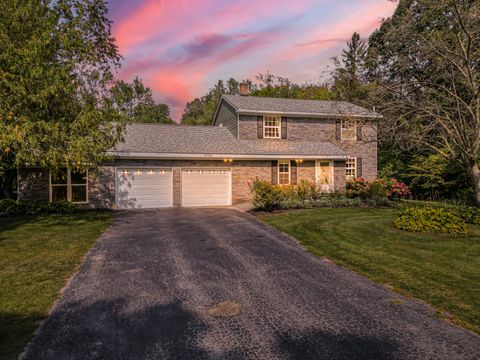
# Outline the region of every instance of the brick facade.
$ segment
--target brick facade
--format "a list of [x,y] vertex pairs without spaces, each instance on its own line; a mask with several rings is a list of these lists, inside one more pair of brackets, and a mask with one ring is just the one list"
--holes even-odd
[[[348,156],[362,159],[362,172],[361,176],[369,180],[377,178],[377,132],[375,123],[367,122],[361,125],[362,137],[363,141],[346,141],[336,140],[336,121],[331,119],[306,118],[290,117],[287,120],[287,140],[279,139],[277,141],[299,141],[328,142],[332,143],[346,152]],[[239,140],[257,140],[257,117],[253,116],[239,115]]]
[[[93,208],[115,208],[115,167],[124,167],[146,166],[171,168],[173,172],[173,196],[174,206],[181,206],[181,169],[191,167],[195,168],[202,167],[223,167],[232,169],[232,200],[233,204],[251,200],[249,183],[256,178],[268,181],[272,181],[272,161],[268,160],[250,161],[235,161],[231,164],[226,164],[222,161],[206,160],[191,161],[187,160],[117,160],[113,163],[89,169],[88,180],[88,193],[89,203],[85,206]],[[22,184],[20,194],[21,199],[34,200],[49,200],[49,182],[48,171],[40,169],[29,168],[20,170],[19,178]],[[297,165],[297,180],[315,181],[315,161],[306,161]],[[334,171],[335,183],[335,189],[341,191],[345,189],[345,167],[344,162],[336,162]]]

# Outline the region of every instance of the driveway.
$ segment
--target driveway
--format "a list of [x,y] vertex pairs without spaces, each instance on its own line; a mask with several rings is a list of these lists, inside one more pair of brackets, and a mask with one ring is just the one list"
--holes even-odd
[[434,317],[431,309],[421,303],[407,299],[327,261],[308,254],[293,241],[249,215],[235,210],[219,209],[172,209],[118,213],[109,231],[100,238],[49,317],[43,324],[23,355],[29,359],[346,359],[480,359],[480,337]]

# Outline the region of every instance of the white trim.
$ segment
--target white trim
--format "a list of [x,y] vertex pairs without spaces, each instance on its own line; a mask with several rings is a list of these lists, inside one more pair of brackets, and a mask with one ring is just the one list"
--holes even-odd
[[[89,173],[88,168],[85,168],[85,177],[86,181],[85,185],[83,184],[72,184],[71,179],[71,168],[66,166],[67,172],[67,184],[52,184],[52,173],[49,169],[49,202],[52,202],[52,187],[57,186],[65,186],[67,189],[67,201],[76,204],[89,204]],[[72,186],[85,186],[86,190],[86,201],[75,202],[71,200],[72,198]]]
[[[335,189],[335,170],[334,161],[329,161],[328,162],[331,169],[330,179],[331,183],[331,189],[329,190],[334,191]],[[323,160],[316,160],[315,163],[315,182],[318,186],[319,185],[320,171],[319,173],[320,167],[320,163],[327,162],[327,161]]]
[[[290,185],[291,183],[291,160],[281,160],[277,162],[277,184],[282,185]],[[288,164],[288,184],[280,184],[280,165],[283,164]]]
[[266,118],[267,116],[264,115],[263,118],[263,129],[262,127],[263,134],[263,138],[266,139],[281,139],[282,137],[282,120],[281,116],[271,115],[268,117],[274,118],[275,118],[276,121],[278,117],[279,123],[279,125],[278,126],[274,126],[270,125],[267,127],[270,129],[278,129],[278,136],[266,136],[266,128],[267,130],[266,122]]
[[306,117],[312,118],[332,118],[332,117],[336,118],[340,117],[341,118],[347,117],[358,118],[365,118],[378,119],[384,117],[381,115],[369,115],[347,114],[338,114],[320,113],[298,112],[289,112],[267,111],[240,109],[236,111],[242,115],[260,115],[269,114],[281,116]]
[[125,159],[193,159],[216,160],[230,159],[245,160],[267,160],[290,159],[294,158],[309,159],[313,160],[317,159],[340,160],[347,160],[349,156],[343,155],[297,155],[291,154],[287,155],[267,154],[242,155],[240,154],[215,154],[171,153],[163,153],[117,152],[109,152],[110,155],[120,159],[124,158]]

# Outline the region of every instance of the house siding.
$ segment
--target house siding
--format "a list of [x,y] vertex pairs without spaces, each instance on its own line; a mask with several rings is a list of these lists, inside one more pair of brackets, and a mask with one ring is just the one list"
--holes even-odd
[[234,137],[238,138],[238,120],[236,112],[234,108],[224,100],[222,100],[218,110],[217,116],[214,123],[215,126],[224,126],[230,130]]

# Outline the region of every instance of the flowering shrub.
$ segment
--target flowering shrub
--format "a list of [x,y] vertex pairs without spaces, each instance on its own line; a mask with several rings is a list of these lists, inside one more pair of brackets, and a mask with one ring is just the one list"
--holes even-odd
[[346,191],[347,196],[353,198],[358,197],[364,199],[368,199],[374,197],[391,199],[396,200],[409,196],[411,193],[407,185],[394,179],[385,180],[381,179],[376,179],[371,182],[361,177],[347,182]]
[[467,225],[463,219],[458,214],[455,210],[443,208],[406,208],[394,221],[394,226],[398,229],[413,232],[432,232],[450,234],[467,234]]

